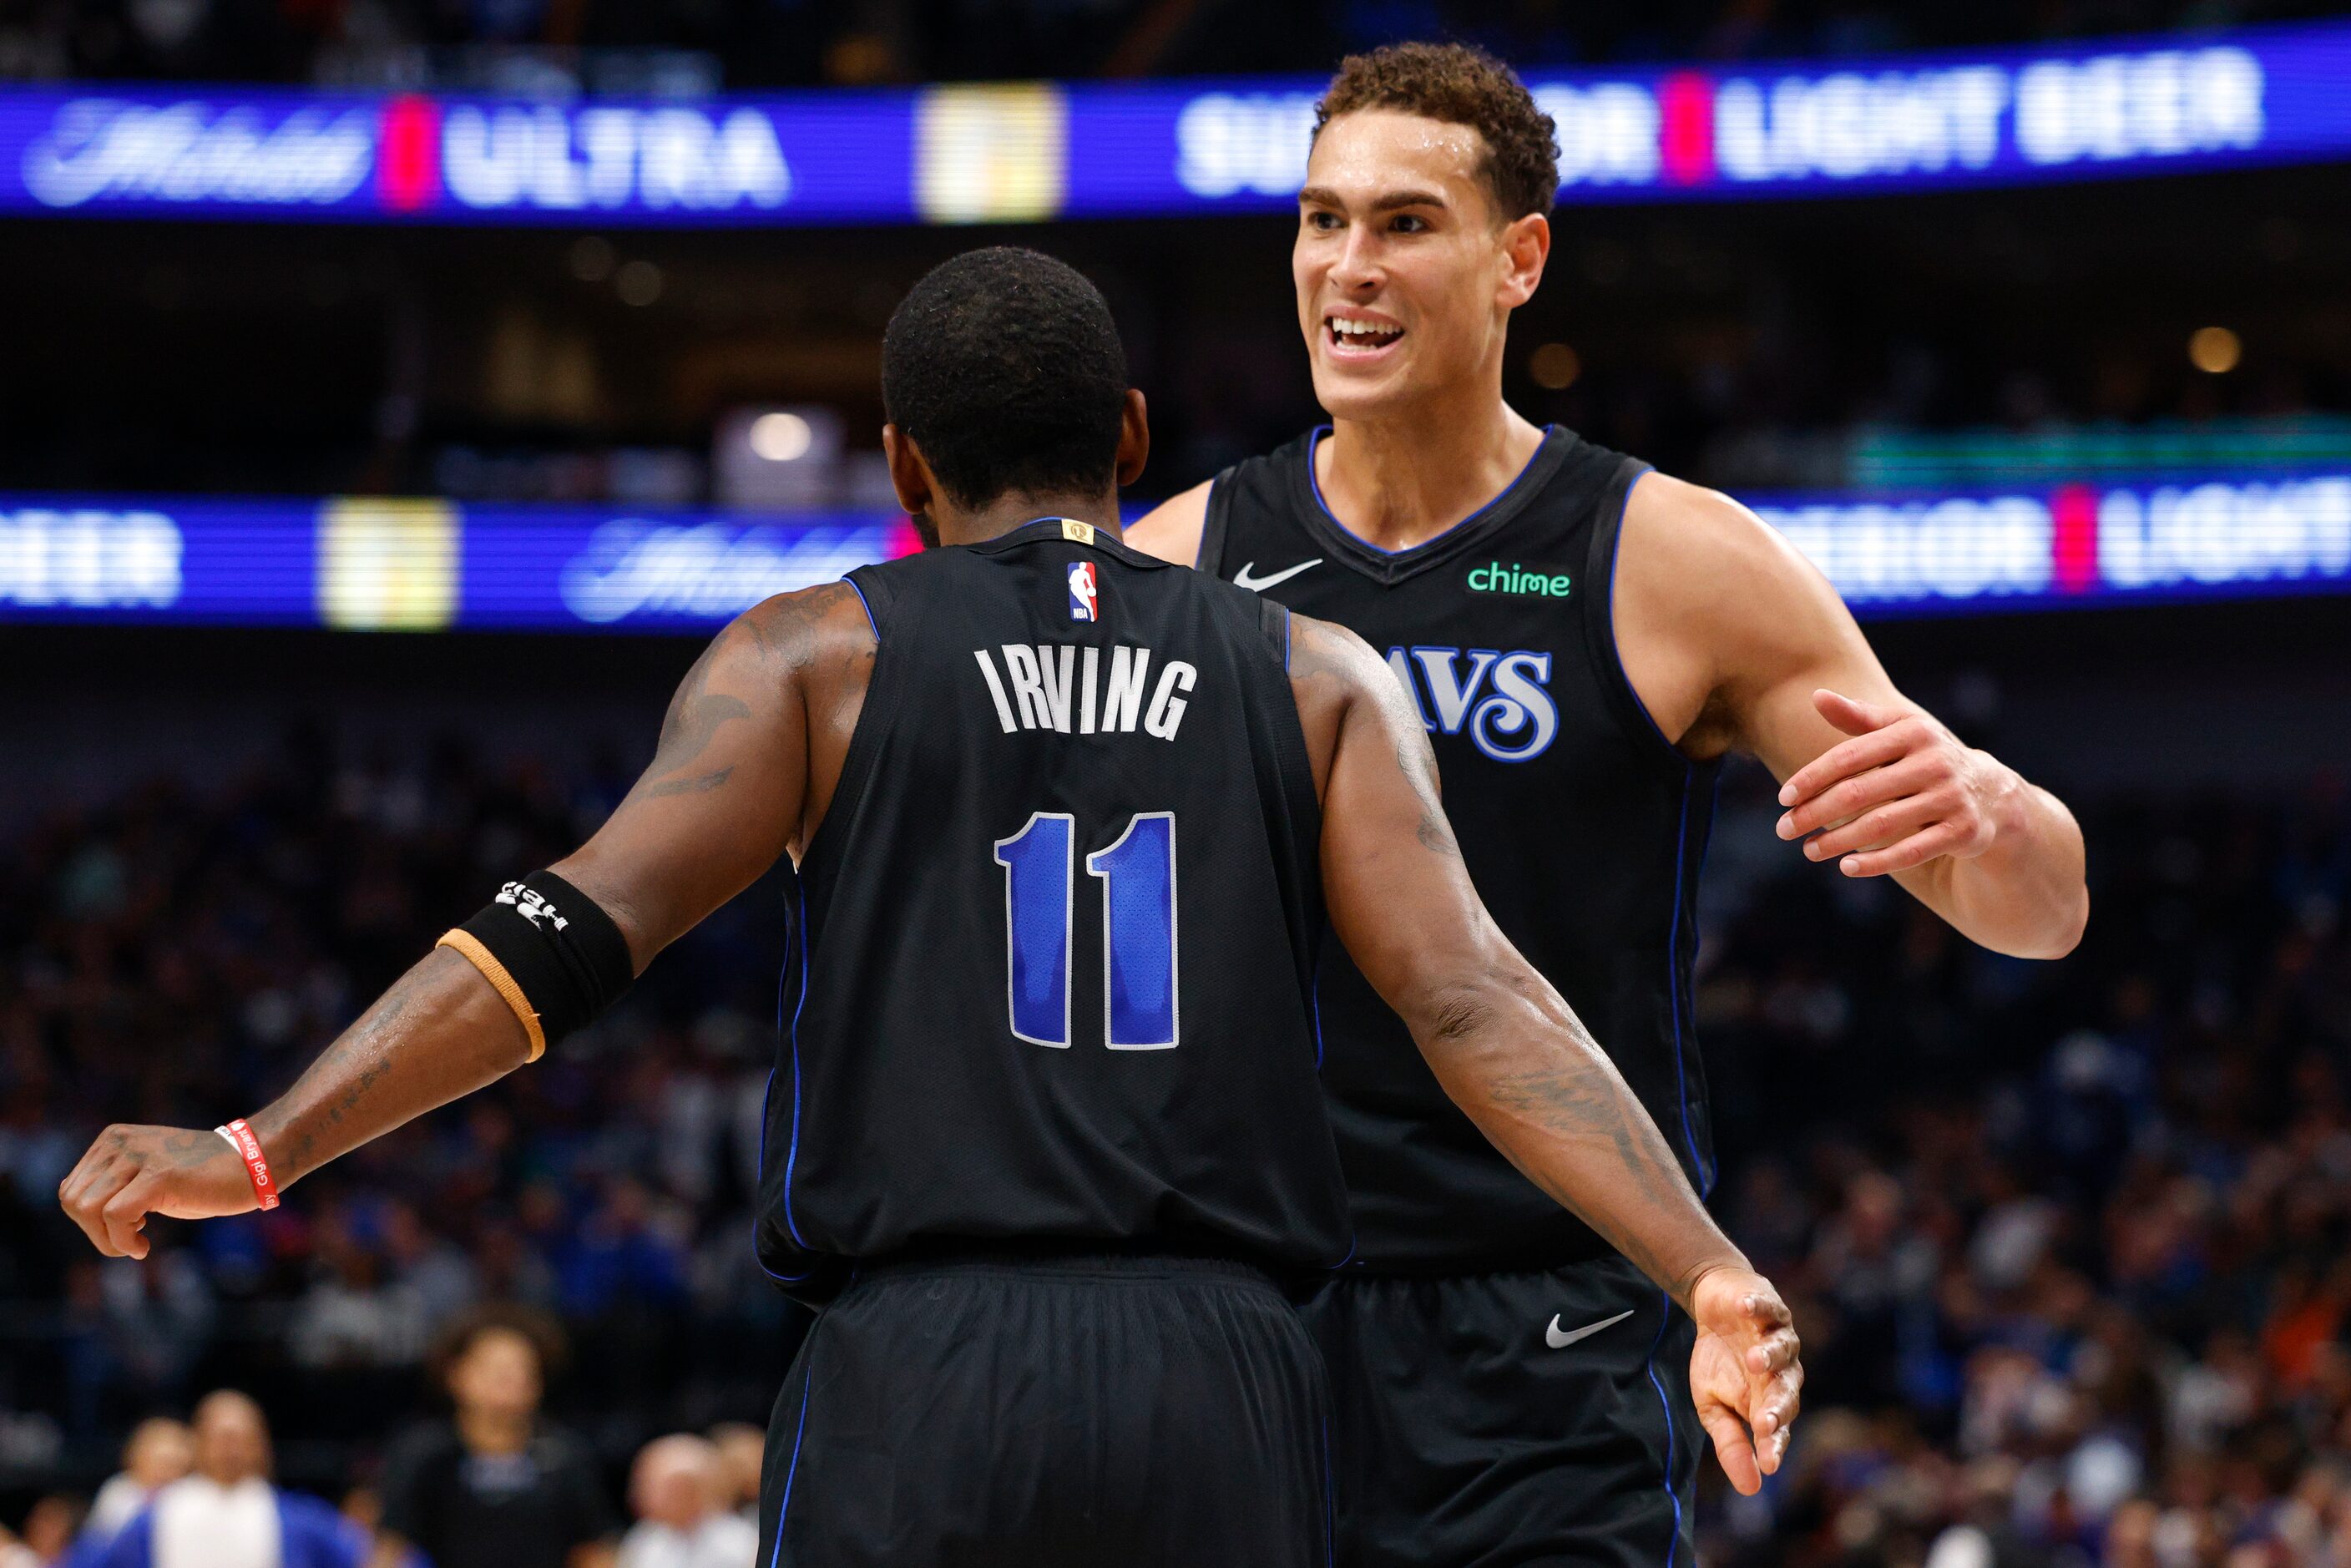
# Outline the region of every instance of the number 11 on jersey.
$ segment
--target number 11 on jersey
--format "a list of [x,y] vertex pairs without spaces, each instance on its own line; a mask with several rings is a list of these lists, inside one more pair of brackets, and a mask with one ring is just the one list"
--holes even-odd
[[[1087,873],[1101,882],[1103,916],[1104,1040],[1112,1050],[1161,1050],[1178,1044],[1175,817],[1164,811],[1135,814],[1113,843],[1086,856]],[[1075,819],[1067,813],[1037,812],[1014,836],[995,841],[994,860],[1006,870],[1008,1009],[1011,1030],[1018,1039],[1057,1049],[1071,1045],[1071,979],[1075,893]]]

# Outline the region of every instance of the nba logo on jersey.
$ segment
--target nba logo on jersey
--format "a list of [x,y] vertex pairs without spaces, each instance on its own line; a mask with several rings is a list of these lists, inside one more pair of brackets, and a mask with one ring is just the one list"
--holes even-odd
[[1097,565],[1090,560],[1071,564],[1068,573],[1071,620],[1092,622],[1098,620]]

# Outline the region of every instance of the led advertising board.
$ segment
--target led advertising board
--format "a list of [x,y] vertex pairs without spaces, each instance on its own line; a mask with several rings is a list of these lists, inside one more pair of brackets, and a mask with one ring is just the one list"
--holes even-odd
[[[560,104],[440,95],[78,87],[0,89],[0,213],[599,225],[787,225],[1016,221],[1282,210],[1300,186],[1319,82],[1285,78],[1138,85],[1030,83],[889,91],[820,90],[679,102],[592,99]],[[1940,189],[2331,160],[2351,155],[2351,22],[2014,51],[1609,72],[1529,70],[1529,86],[1559,126],[1563,203],[1708,199]]]
[[[706,632],[767,596],[834,580],[859,564],[911,554],[920,544],[904,517],[851,514],[775,518],[350,497],[314,502],[0,497],[0,622],[77,621],[308,626],[346,629]],[[1744,498],[1812,559],[1865,619],[2351,591],[2351,472],[2092,485],[1886,499],[1755,495]]]
[[0,619],[311,626],[355,630],[706,630],[770,595],[833,580],[856,566],[914,552],[920,541],[903,517],[808,516],[786,521],[566,507],[465,506],[440,500],[335,498],[327,501],[0,498]]

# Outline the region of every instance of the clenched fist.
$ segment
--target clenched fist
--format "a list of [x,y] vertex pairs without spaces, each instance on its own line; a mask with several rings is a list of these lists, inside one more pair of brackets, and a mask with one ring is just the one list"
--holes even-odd
[[243,1159],[217,1132],[161,1126],[114,1124],[104,1129],[59,1186],[59,1203],[103,1255],[143,1259],[151,1247],[142,1228],[150,1213],[180,1218],[205,1218],[243,1213],[259,1207]]

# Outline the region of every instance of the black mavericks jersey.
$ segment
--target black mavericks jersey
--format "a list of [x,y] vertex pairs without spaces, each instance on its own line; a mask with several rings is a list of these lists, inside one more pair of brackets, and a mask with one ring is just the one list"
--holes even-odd
[[[1383,552],[1341,528],[1322,501],[1311,462],[1320,430],[1218,476],[1208,503],[1198,566],[1311,615],[1350,627],[1383,653],[1419,709],[1440,763],[1445,804],[1476,885],[1502,930],[1565,997],[1612,1057],[1703,1192],[1713,1176],[1707,1092],[1690,1031],[1695,887],[1713,811],[1715,767],[1690,763],[1659,733],[1622,674],[1611,622],[1612,566],[1625,499],[1646,465],[1553,426],[1524,472],[1491,504],[1441,536],[1405,552]],[[1334,942],[1320,961],[1318,992],[1326,1057],[1323,1077],[1351,1194],[1361,1264],[1469,1270],[1550,1267],[1605,1252],[1606,1244],[1517,1172],[1444,1094],[1404,1028]]]
[[759,1250],[768,1270],[806,1298],[830,1295],[852,1260],[923,1247],[1013,1243],[1217,1252],[1282,1264],[1330,1268],[1348,1251],[1345,1200],[1320,1084],[1311,988],[1322,915],[1318,853],[1321,812],[1286,666],[1288,612],[1230,586],[1138,554],[1083,524],[1046,518],[980,545],[944,549],[852,572],[878,638],[869,687],[832,801],[800,864],[762,1154]]

